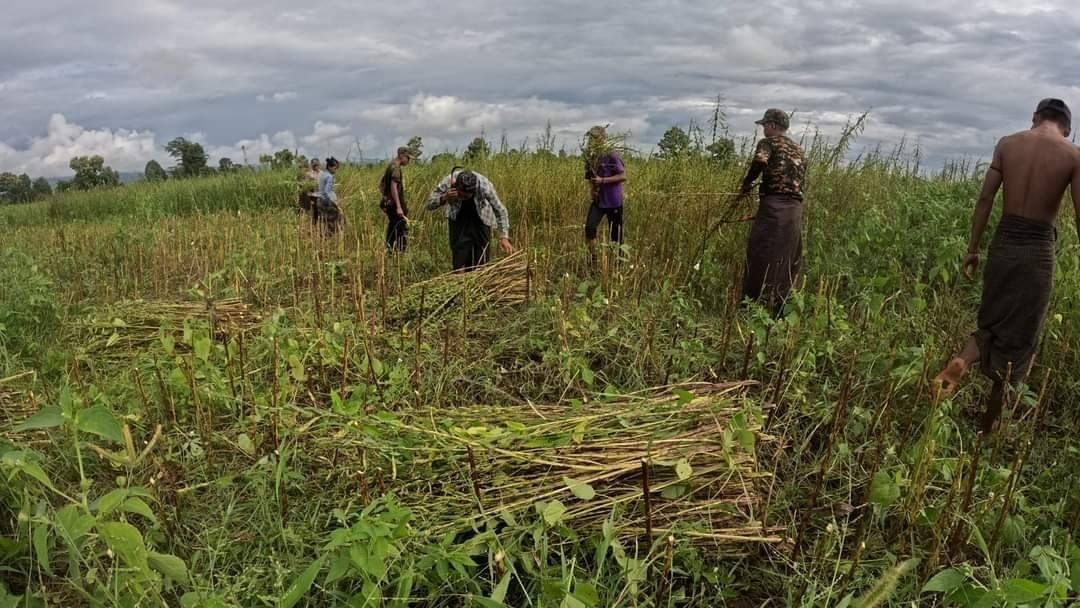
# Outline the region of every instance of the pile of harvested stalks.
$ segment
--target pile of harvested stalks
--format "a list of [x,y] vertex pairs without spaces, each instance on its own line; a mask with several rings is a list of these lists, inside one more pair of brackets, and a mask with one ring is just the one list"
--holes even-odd
[[737,397],[747,383],[721,385],[697,384],[694,395],[653,394],[576,407],[548,406],[514,410],[503,407],[481,406],[400,417],[384,414],[365,420],[363,437],[352,434],[336,445],[319,448],[365,454],[358,473],[361,496],[377,495],[379,487],[394,493],[425,521],[425,529],[435,536],[467,526],[472,518],[534,520],[537,513],[551,525],[565,525],[583,533],[599,533],[608,519],[622,538],[658,538],[665,534],[732,555],[745,553],[751,543],[782,543],[781,528],[765,525],[763,497],[770,474],[758,470],[753,442],[773,442]]
[[228,336],[249,330],[259,323],[260,319],[239,297],[201,302],[167,302],[138,300],[119,302],[78,323],[78,329],[91,334],[84,342],[87,351],[101,354],[137,351],[159,339],[162,329],[182,330],[186,321],[204,322],[210,326],[215,337]]
[[520,250],[510,255],[468,272],[452,272],[421,282],[410,285],[400,293],[390,298],[387,303],[387,320],[393,323],[404,324],[421,322],[425,324],[438,320],[456,311],[460,314],[468,314],[492,306],[518,304],[528,301],[533,289],[530,265],[526,253]]

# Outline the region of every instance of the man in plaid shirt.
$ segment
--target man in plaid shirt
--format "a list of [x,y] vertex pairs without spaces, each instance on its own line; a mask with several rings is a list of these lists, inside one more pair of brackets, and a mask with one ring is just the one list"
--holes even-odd
[[477,173],[456,167],[448,176],[443,179],[427,199],[426,207],[430,212],[444,206],[449,225],[449,238],[454,270],[469,270],[488,262],[488,251],[490,243],[490,229],[495,228],[500,232],[499,249],[508,255],[515,250],[509,238],[509,219],[507,209],[500,200],[491,182],[485,177]]

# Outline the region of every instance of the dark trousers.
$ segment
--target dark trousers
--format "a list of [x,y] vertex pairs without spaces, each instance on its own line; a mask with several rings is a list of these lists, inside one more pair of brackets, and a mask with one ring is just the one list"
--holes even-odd
[[608,219],[609,227],[610,241],[617,243],[622,244],[623,230],[623,207],[611,208],[600,208],[598,204],[594,200],[589,209],[585,226],[585,235],[587,240],[595,240],[597,237],[600,220],[605,217]]
[[451,221],[449,225],[453,270],[469,270],[487,263],[490,243],[490,229],[477,220],[473,221]]
[[332,236],[337,232],[340,221],[340,212],[336,206],[328,206],[319,204],[315,208],[317,215],[314,219],[322,234],[326,236]]
[[404,252],[407,247],[407,238],[408,226],[406,221],[397,215],[396,210],[391,208],[384,208],[387,218],[387,225],[385,241],[389,251],[394,252]]
[[754,300],[763,301],[776,312],[780,311],[801,271],[802,243],[801,233],[802,199],[790,196],[769,194],[761,197],[756,217],[747,243],[746,264],[743,282],[742,297]]

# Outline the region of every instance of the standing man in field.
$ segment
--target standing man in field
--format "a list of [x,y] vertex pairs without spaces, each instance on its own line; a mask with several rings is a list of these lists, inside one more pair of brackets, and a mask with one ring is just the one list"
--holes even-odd
[[449,227],[449,236],[453,269],[457,271],[468,271],[488,262],[490,231],[493,227],[499,231],[499,248],[507,255],[515,250],[509,238],[509,219],[507,209],[500,200],[493,185],[485,176],[456,166],[448,176],[443,179],[428,198],[426,205],[428,212],[445,206]]
[[605,127],[595,126],[587,132],[584,154],[585,160],[585,179],[591,183],[591,202],[587,215],[585,226],[585,235],[593,267],[597,265],[597,239],[599,223],[604,216],[608,219],[610,241],[621,245],[623,241],[623,219],[624,185],[626,181],[625,165],[617,151],[609,143]]
[[800,272],[802,251],[802,214],[803,190],[806,170],[804,154],[799,145],[788,137],[789,116],[780,109],[770,109],[755,123],[762,126],[765,137],[758,142],[749,168],[742,185],[740,199],[750,195],[755,181],[760,175],[761,181],[759,189],[760,201],[754,223],[748,240],[742,292],[742,297],[765,302],[776,314],[781,310]]
[[408,218],[408,210],[405,199],[402,168],[410,164],[412,157],[410,151],[407,147],[399,147],[395,157],[387,167],[380,181],[381,207],[387,216],[386,246],[390,252],[405,252],[407,244]]
[[962,261],[964,274],[971,279],[980,262],[979,248],[998,190],[1004,186],[1004,210],[989,249],[976,331],[968,340],[964,348],[934,380],[941,396],[951,396],[970,366],[979,361],[981,371],[994,382],[988,405],[980,423],[980,431],[986,435],[992,431],[1002,409],[1006,384],[1016,384],[1025,381],[1033,361],[1049,307],[1055,261],[1056,221],[1066,188],[1071,188],[1077,227],[1080,232],[1080,151],[1067,139],[1071,131],[1071,111],[1061,99],[1044,99],[1037,104],[1030,129],[1010,135],[1000,140],[995,149],[974,212],[968,250]]
[[331,157],[326,160],[326,169],[319,176],[319,198],[317,206],[320,227],[324,236],[332,236],[336,233],[342,212],[338,203],[338,197],[335,191],[335,176],[339,168],[339,161],[335,158]]

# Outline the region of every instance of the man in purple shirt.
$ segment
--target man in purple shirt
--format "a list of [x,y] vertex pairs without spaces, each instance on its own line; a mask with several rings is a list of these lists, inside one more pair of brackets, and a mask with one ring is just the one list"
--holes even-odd
[[597,237],[599,222],[604,217],[608,218],[611,242],[622,244],[623,222],[624,184],[626,177],[624,163],[617,151],[608,145],[605,127],[595,126],[587,132],[585,159],[585,179],[591,183],[592,196],[585,227],[585,234],[594,266],[597,258]]

